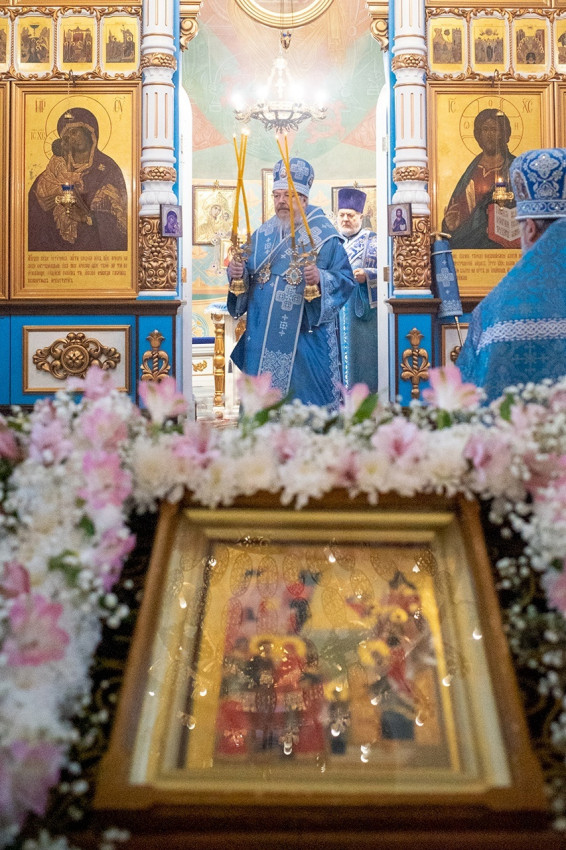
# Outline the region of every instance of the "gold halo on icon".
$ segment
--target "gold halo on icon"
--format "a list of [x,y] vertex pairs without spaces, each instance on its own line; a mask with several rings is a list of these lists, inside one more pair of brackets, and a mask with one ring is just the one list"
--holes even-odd
[[47,116],[45,124],[45,138],[43,147],[46,159],[50,159],[52,155],[51,145],[55,139],[59,138],[57,130],[57,124],[62,114],[67,110],[74,108],[85,108],[90,110],[98,121],[99,130],[98,149],[103,151],[110,139],[112,125],[109,113],[96,98],[82,94],[80,95],[69,95],[62,98],[52,108]]
[[509,151],[513,153],[519,146],[524,133],[524,124],[518,109],[513,103],[495,91],[493,94],[483,95],[471,101],[464,109],[460,119],[459,132],[463,143],[470,152],[475,156],[481,151],[474,135],[474,121],[477,115],[485,109],[500,109],[508,118],[511,125],[511,134],[508,145]]

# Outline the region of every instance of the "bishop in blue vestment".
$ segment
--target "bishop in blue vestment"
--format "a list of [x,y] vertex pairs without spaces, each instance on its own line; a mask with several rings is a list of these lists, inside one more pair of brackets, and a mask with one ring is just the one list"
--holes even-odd
[[527,151],[514,160],[510,170],[511,185],[517,202],[517,216],[521,225],[522,258],[473,311],[467,337],[457,362],[465,381],[470,381],[483,388],[488,402],[500,396],[506,387],[532,382],[539,382],[546,378],[557,379],[566,374],[566,148]]
[[[308,205],[308,196],[314,177],[312,166],[302,158],[290,158],[292,178],[304,210],[314,244],[313,250],[295,200],[293,204],[296,250],[302,256],[314,251],[308,261],[297,268],[294,259],[290,229],[290,202],[287,175],[282,160],[275,165],[273,188],[275,215],[254,232],[246,264],[233,260],[228,267],[229,280],[242,277],[245,291],[240,294],[228,293],[227,309],[235,319],[246,313],[246,329],[230,356],[237,367],[250,376],[270,372],[272,385],[291,397],[308,404],[337,406],[340,398],[339,385],[342,381],[338,335],[338,312],[355,288],[351,268],[337,231],[319,207]],[[315,293],[313,300],[305,299],[305,285],[311,297]]]
[[354,292],[340,312],[340,335],[344,383],[349,388],[358,383],[365,383],[373,393],[378,389],[377,322],[377,233],[362,227],[362,216],[367,195],[357,188],[341,188],[338,192],[338,229],[344,240],[344,246],[351,265],[356,283]]

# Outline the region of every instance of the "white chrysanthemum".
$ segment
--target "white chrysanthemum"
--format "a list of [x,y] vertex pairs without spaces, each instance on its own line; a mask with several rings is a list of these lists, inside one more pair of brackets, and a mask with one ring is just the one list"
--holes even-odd
[[469,465],[464,455],[464,449],[471,433],[470,426],[466,425],[459,425],[439,432],[433,432],[427,433],[427,449],[425,457],[418,465],[422,471],[419,477],[424,489],[448,495],[452,495],[464,489],[463,479]]
[[129,453],[129,464],[133,477],[133,497],[139,509],[151,509],[159,499],[164,498],[171,489],[178,483],[179,471],[179,464],[172,452],[172,444],[174,437],[164,437],[156,442],[147,437],[138,437],[133,444]]

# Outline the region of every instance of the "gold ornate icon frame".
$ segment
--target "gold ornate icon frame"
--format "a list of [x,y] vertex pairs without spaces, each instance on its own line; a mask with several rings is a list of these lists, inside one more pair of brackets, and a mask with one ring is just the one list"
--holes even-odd
[[[495,827],[499,817],[534,824],[546,812],[540,768],[532,752],[502,625],[476,504],[430,496],[410,500],[392,496],[371,507],[362,499],[351,502],[336,492],[298,512],[281,506],[276,495],[242,500],[233,508],[211,510],[189,504],[163,506],[110,746],[101,764],[95,807],[124,823],[157,810],[171,818],[171,828],[186,830],[213,829],[229,810],[233,824],[247,825],[267,818],[271,828],[285,830],[291,812],[295,826],[308,835],[323,814],[326,827],[347,836],[348,823],[369,830],[385,819],[390,830],[399,818],[421,824],[423,809],[434,807],[436,828],[442,830],[464,811]],[[285,762],[283,737],[262,750],[254,744],[246,756],[236,751],[223,681],[231,659],[227,636],[233,626],[245,630],[252,614],[234,621],[238,599],[245,613],[251,587],[263,619],[249,646],[270,643],[282,657],[300,642],[299,632],[289,624],[290,598],[299,598],[301,583],[311,585],[309,639],[332,666],[348,643],[357,648],[356,675],[347,680],[351,699],[362,667],[371,668],[373,656],[389,652],[376,638],[366,639],[364,621],[383,609],[383,589],[407,587],[421,599],[413,611],[430,625],[434,657],[418,687],[429,681],[429,709],[437,714],[433,739],[357,741],[373,723],[376,702],[363,701],[355,739],[344,760],[326,743],[321,752],[295,753]],[[321,617],[326,617],[328,634],[316,641]],[[426,726],[432,714],[413,718]],[[290,707],[288,689],[280,705]],[[305,722],[312,742],[312,718]],[[291,747],[305,729],[300,725]],[[160,817],[160,831],[169,828]],[[303,656],[303,672],[310,661]]]

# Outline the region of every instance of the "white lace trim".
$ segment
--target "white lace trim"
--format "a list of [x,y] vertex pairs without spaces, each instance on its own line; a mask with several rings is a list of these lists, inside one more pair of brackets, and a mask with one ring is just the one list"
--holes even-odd
[[478,348],[478,352],[490,345],[499,342],[511,342],[561,338],[566,336],[566,319],[525,319],[523,320],[514,320],[497,323],[483,332],[480,337]]

